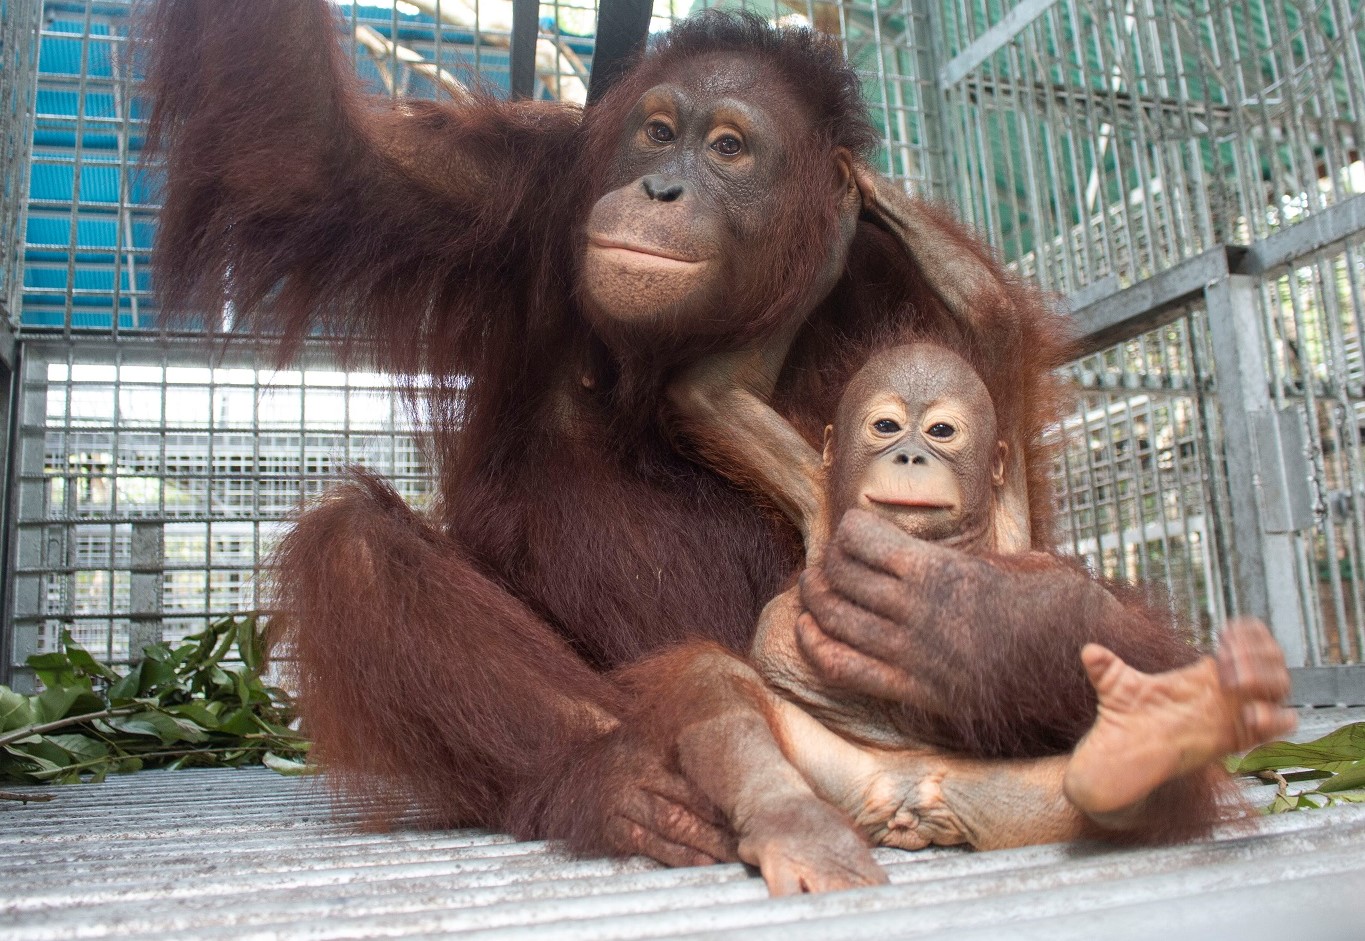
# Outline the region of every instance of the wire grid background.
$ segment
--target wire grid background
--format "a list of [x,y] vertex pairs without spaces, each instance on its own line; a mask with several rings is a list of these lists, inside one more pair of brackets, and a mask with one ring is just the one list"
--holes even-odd
[[[937,69],[945,164],[940,191],[1020,270],[1054,292],[1093,299],[1164,271],[1216,245],[1253,243],[1365,191],[1365,72],[1362,68],[1362,2],[1327,2],[1022,0],[1013,4],[946,3],[936,7]],[[1230,542],[1216,415],[1217,386],[1201,311],[1088,358],[1073,368],[1083,407],[1068,425],[1079,431],[1058,474],[1073,548],[1109,577],[1147,579],[1165,587],[1177,609],[1205,628],[1223,621],[1228,587],[1219,570]],[[1365,487],[1360,449],[1362,281],[1358,242],[1262,279],[1260,297],[1274,403],[1306,409],[1317,523],[1296,539],[1297,570],[1273,575],[1299,580],[1311,665],[1362,661]]]
[[[148,269],[156,208],[155,177],[136,174],[143,115],[123,53],[128,27],[126,0],[5,0],[5,50],[22,47],[24,17],[41,18],[31,174],[4,163],[6,187],[27,186],[21,303],[22,375],[14,660],[50,647],[64,630],[117,661],[162,623],[171,638],[223,612],[261,607],[260,563],[292,512],[355,461],[393,477],[406,497],[423,500],[431,470],[385,378],[332,372],[319,352],[300,373],[272,373],[254,348],[235,347],[218,363],[158,331]],[[1249,241],[1303,220],[1365,187],[1360,151],[1365,75],[1361,68],[1361,0],[1333,0],[1313,6],[1247,0],[1229,3],[901,0],[883,3],[786,1],[743,4],[775,19],[798,18],[841,37],[883,134],[882,169],[915,190],[949,200],[1017,268],[1060,294],[1095,297],[1161,271],[1217,243]],[[1228,610],[1223,564],[1225,504],[1213,374],[1200,310],[1079,362],[1072,371],[1081,395],[1057,474],[1064,543],[1105,576],[1152,581],[1186,621],[1211,631]],[[1277,401],[1303,403],[1312,417],[1318,525],[1299,540],[1315,663],[1360,661],[1365,480],[1359,448],[1361,270],[1354,246],[1264,281],[1262,296]],[[357,69],[376,93],[433,97],[441,84],[480,82],[507,91],[511,2],[416,0],[370,4],[338,2]],[[595,3],[541,3],[536,96],[581,102],[591,61]],[[33,92],[32,69],[7,54],[0,105]],[[660,0],[652,29],[703,6]],[[28,133],[24,114],[5,112],[5,141]]]

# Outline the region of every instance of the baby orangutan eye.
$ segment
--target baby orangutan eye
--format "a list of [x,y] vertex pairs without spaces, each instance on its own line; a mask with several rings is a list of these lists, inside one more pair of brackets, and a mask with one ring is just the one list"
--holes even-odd
[[668,143],[673,141],[675,137],[673,130],[665,123],[658,121],[648,123],[646,130],[650,139],[657,143]]
[[949,439],[956,433],[956,429],[950,424],[943,422],[937,422],[931,426],[927,431],[928,435],[936,439],[943,440]]
[[887,418],[883,418],[873,423],[872,428],[880,434],[889,435],[897,433],[901,430],[901,426],[894,420]]

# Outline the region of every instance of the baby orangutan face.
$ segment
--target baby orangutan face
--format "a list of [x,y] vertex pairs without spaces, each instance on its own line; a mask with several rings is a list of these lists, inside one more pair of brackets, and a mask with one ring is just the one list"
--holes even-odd
[[1003,485],[1007,446],[997,438],[995,412],[988,391],[972,367],[953,351],[931,342],[892,347],[873,356],[848,385],[840,402],[835,424],[827,428],[824,454],[832,519],[837,522],[847,510],[856,507],[878,513],[915,538],[948,543],[968,551],[992,551],[995,547],[993,524],[997,492]]

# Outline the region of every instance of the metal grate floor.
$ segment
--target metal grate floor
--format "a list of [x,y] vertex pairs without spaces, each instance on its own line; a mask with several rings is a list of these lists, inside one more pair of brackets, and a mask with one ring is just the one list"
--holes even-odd
[[[572,860],[548,845],[479,831],[371,834],[356,831],[353,812],[334,815],[318,782],[251,769],[152,772],[52,790],[57,799],[47,804],[0,803],[0,938],[10,941],[89,938],[304,939],[398,937],[614,939],[744,936],[745,941],[907,937],[1093,939],[1155,937],[1365,939],[1365,805],[1264,818],[1251,830],[1226,830],[1207,843],[1145,850],[1059,845],[984,853],[947,849],[918,852],[879,851],[893,885],[839,894],[770,900],[760,880],[738,865],[666,871],[646,861]],[[1361,714],[1331,710],[1308,715],[1299,737],[1309,738]]]

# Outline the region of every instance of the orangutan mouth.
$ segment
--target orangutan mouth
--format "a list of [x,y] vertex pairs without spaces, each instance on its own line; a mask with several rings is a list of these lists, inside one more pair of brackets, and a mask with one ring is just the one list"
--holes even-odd
[[931,509],[951,510],[955,507],[952,503],[915,497],[885,496],[876,496],[869,494],[863,495],[871,504],[908,509]]
[[652,246],[646,246],[597,237],[589,239],[589,244],[592,249],[617,255],[626,264],[645,264],[656,265],[662,262],[666,265],[697,265],[705,263],[711,259],[686,257]]

